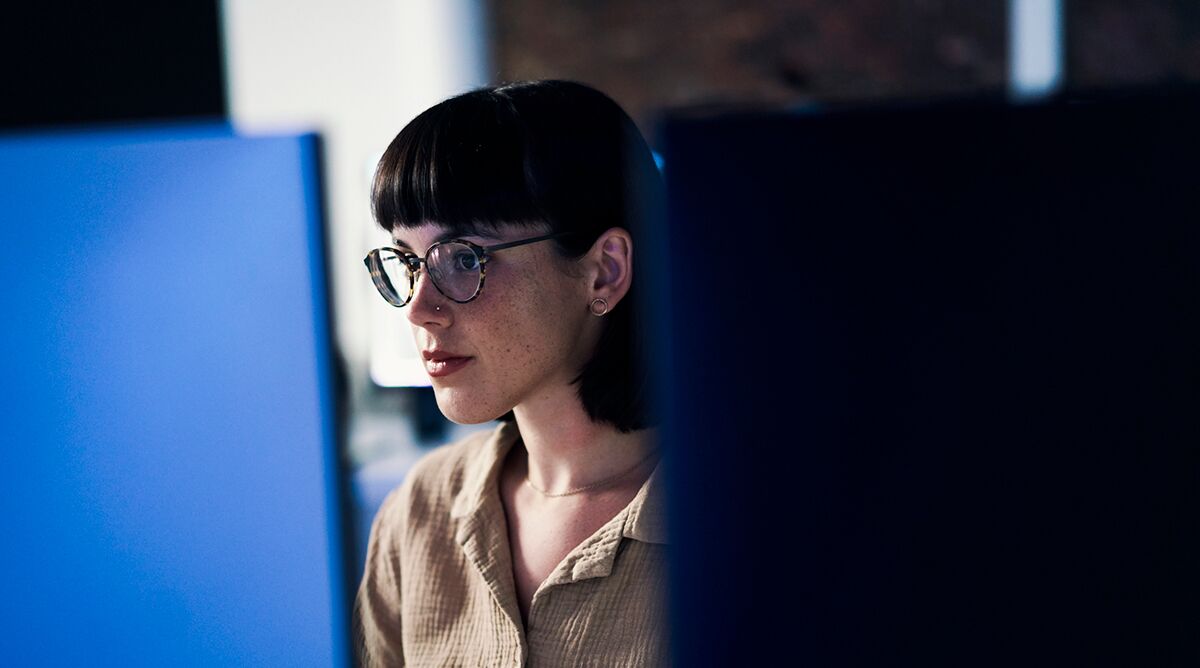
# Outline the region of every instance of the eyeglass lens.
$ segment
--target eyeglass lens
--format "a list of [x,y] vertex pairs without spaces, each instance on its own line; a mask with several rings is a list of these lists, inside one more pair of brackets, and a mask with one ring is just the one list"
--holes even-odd
[[466,301],[473,297],[479,288],[481,272],[480,260],[472,248],[463,244],[450,242],[437,245],[427,254],[426,265],[436,286],[448,297],[456,301]]
[[380,293],[389,303],[395,306],[402,306],[407,302],[411,287],[410,273],[405,262],[395,252],[385,249],[381,249],[369,256],[372,281]]
[[[435,245],[427,255],[425,265],[437,289],[450,299],[461,302],[469,301],[479,291],[481,276],[481,265],[478,257],[472,248],[464,244],[450,242]],[[382,249],[375,256],[375,270],[371,272],[375,285],[386,300],[393,305],[402,306],[407,303],[414,278],[408,262],[393,251]]]

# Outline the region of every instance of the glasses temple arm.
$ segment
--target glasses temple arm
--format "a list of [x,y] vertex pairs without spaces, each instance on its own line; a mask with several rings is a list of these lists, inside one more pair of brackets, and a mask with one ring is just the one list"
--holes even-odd
[[566,235],[572,232],[558,232],[537,237],[510,242],[495,245],[480,247],[486,251],[492,251],[519,246]]

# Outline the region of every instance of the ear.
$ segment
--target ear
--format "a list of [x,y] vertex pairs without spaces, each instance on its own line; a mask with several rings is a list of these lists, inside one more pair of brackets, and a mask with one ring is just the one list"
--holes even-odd
[[627,295],[632,279],[632,262],[633,246],[632,239],[628,231],[622,228],[615,227],[607,230],[596,240],[587,255],[589,272],[589,301],[596,298],[603,298],[608,304],[610,311]]

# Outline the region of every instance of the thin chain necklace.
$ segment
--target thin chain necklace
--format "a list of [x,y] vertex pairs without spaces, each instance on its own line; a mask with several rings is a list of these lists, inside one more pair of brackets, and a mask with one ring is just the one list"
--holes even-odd
[[651,452],[632,467],[618,474],[588,485],[559,493],[549,493],[535,486],[529,478],[527,473],[525,481],[530,487],[544,496],[549,497],[560,497],[572,495],[598,487],[604,484],[618,479],[636,470],[643,464],[659,453],[656,450]]

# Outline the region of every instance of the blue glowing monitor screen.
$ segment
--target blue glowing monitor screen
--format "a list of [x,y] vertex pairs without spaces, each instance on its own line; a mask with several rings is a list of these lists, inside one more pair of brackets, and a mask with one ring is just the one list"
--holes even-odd
[[222,126],[169,127],[0,138],[0,366],[3,370],[3,462],[0,473],[5,521],[5,548],[0,555],[0,665],[343,665],[346,652],[331,414],[327,319],[323,273],[316,137],[238,138]]

